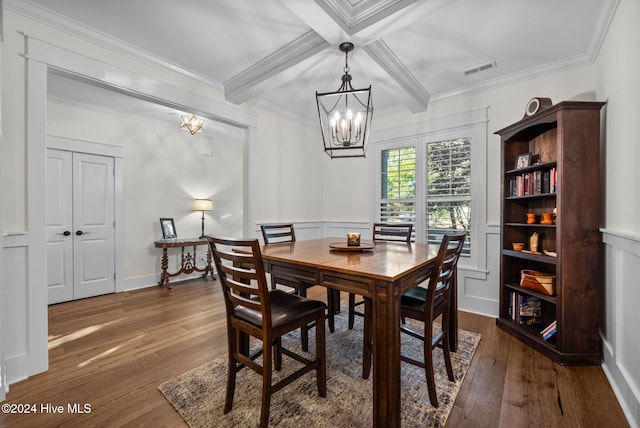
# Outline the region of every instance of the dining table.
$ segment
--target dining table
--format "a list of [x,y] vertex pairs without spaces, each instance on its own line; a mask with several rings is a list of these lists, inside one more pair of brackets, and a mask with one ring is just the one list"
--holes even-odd
[[[328,287],[335,290],[358,294],[372,301],[373,366],[372,403],[373,427],[400,427],[401,413],[400,326],[401,322],[400,305],[401,296],[409,290],[428,280],[428,272],[437,259],[439,244],[362,241],[360,246],[347,246],[347,237],[341,238],[324,238],[265,245],[261,248],[263,260],[267,271],[276,275]],[[451,350],[457,350],[457,287],[452,287],[452,314],[449,327]]]

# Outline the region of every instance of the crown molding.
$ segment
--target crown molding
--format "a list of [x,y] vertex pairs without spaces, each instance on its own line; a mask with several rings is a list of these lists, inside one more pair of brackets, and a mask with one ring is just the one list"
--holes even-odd
[[620,0],[604,0],[602,6],[602,11],[598,16],[598,20],[594,30],[592,39],[591,39],[587,49],[587,55],[590,59],[591,62],[595,62],[605,38],[609,27],[617,9]]
[[509,75],[466,86],[450,91],[432,95],[431,101],[439,101],[467,96],[480,91],[494,89],[500,87],[540,78],[572,69],[593,64],[590,54],[584,54],[528,69],[522,72],[513,73]]
[[168,71],[180,77],[199,82],[207,86],[222,90],[223,86],[221,82],[214,80],[173,63],[128,43],[119,40],[76,21],[70,19],[26,0],[3,0],[5,9],[59,30],[63,31],[88,42],[101,46],[125,56],[134,58],[148,65],[165,72]]

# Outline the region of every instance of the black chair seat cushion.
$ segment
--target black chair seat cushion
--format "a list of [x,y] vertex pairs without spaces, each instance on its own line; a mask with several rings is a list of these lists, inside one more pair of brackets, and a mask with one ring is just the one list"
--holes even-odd
[[[326,308],[325,302],[309,299],[277,289],[269,291],[273,327],[279,327],[287,324],[299,319],[317,312]],[[262,316],[261,312],[249,309],[245,307],[237,307],[234,313],[237,318],[245,321],[259,327],[262,327]]]
[[[410,290],[401,297],[401,307],[420,309],[424,306],[427,298],[427,288],[418,286]],[[444,301],[444,298],[441,294],[435,297],[434,303],[434,307],[436,307]]]

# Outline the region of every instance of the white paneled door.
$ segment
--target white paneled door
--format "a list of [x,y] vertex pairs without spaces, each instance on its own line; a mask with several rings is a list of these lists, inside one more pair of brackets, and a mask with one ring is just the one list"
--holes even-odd
[[50,149],[47,152],[47,189],[46,194],[48,303],[51,304],[115,292],[114,240],[115,236],[114,213],[114,160],[110,157]]

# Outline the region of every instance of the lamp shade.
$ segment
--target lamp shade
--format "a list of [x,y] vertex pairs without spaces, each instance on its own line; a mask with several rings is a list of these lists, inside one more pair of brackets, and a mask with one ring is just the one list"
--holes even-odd
[[213,205],[212,200],[206,199],[196,199],[194,202],[194,211],[206,211],[208,212],[213,210]]

